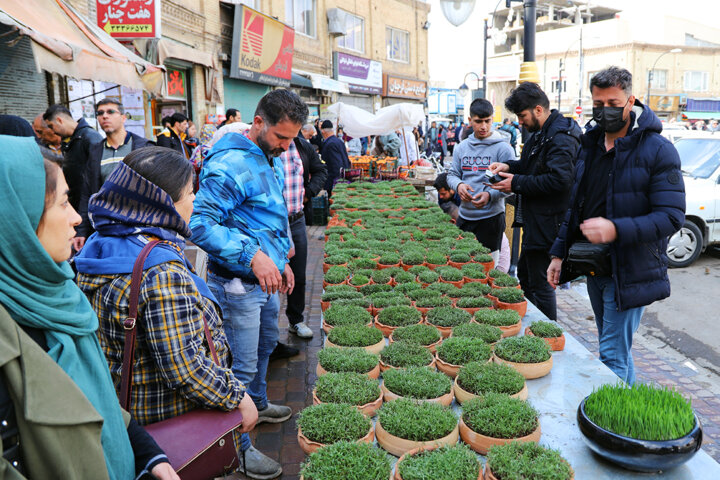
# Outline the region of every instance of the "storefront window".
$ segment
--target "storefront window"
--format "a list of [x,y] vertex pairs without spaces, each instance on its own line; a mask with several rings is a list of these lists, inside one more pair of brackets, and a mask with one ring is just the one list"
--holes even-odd
[[285,0],[286,10],[286,23],[294,27],[296,32],[312,37],[316,37],[316,4],[315,0]]
[[364,52],[364,19],[358,16],[346,12],[346,33],[338,38],[338,46],[350,50],[356,51],[361,53]]
[[386,39],[387,59],[395,61],[409,63],[409,33],[405,31],[400,30],[390,27],[386,27]]

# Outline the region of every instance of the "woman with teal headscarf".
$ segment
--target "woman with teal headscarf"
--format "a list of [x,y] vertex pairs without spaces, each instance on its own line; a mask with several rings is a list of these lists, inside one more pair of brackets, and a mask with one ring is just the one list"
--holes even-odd
[[68,188],[59,166],[43,159],[34,139],[0,135],[0,203],[4,210],[0,218],[0,412],[3,428],[4,449],[0,464],[0,478],[32,478],[93,479],[127,480],[146,475],[150,470],[158,479],[178,480],[167,459],[148,434],[120,408],[107,365],[96,335],[98,320],[85,296],[74,283],[72,270],[66,261],[71,255],[71,240],[81,219],[67,201]]

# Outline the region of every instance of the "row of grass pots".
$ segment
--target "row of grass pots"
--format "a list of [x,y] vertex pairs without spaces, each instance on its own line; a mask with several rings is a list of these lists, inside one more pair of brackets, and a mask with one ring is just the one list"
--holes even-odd
[[[489,450],[484,468],[466,445],[433,445],[416,448],[401,454],[393,474],[391,460],[383,450],[369,443],[342,440],[314,451],[301,466],[301,480],[335,480],[342,479],[365,480],[423,480],[448,477],[449,472],[454,480],[487,480],[551,478],[555,480],[574,480],[573,470],[559,452],[537,444],[515,442],[494,446]],[[544,475],[537,472],[553,472]]]
[[528,400],[528,390],[525,379],[521,374],[507,365],[494,363],[472,362],[460,368],[453,385],[453,390],[455,398],[460,405],[468,401],[492,393],[504,394],[522,400]]
[[530,336],[505,338],[496,344],[494,350],[494,362],[505,364],[516,370],[527,379],[533,379],[540,378],[550,373],[553,365],[553,359],[550,348],[544,340],[538,337]]
[[382,372],[392,369],[405,368],[415,366],[435,368],[435,358],[429,350],[418,344],[406,341],[399,341],[391,344],[384,348],[380,354],[380,368]]
[[376,379],[372,379],[363,374],[348,372],[341,373],[328,373],[319,377],[312,392],[314,405],[329,403],[346,403],[355,407],[365,415],[372,417],[383,403],[383,396],[378,383]]
[[388,338],[390,343],[398,341],[406,341],[418,344],[429,350],[433,355],[437,347],[442,341],[442,336],[438,328],[432,325],[420,323],[403,327],[398,327],[392,330]]
[[691,402],[673,388],[649,384],[635,384],[631,386],[619,383],[614,385],[604,385],[596,389],[579,404],[577,415],[578,425],[588,447],[595,453],[609,461],[630,470],[644,472],[657,472],[674,468],[690,460],[702,446],[702,427],[691,406]]
[[325,347],[338,347],[342,348],[353,347],[361,347],[371,353],[380,353],[385,346],[385,338],[380,330],[372,327],[360,325],[342,325],[333,328],[327,335],[325,343]]
[[323,446],[341,441],[356,441],[368,443],[373,443],[375,438],[374,429],[371,419],[352,405],[339,403],[323,403],[310,406],[301,411],[297,418],[298,431],[297,435],[299,445],[306,454],[310,454]]
[[336,373],[355,373],[364,374],[373,379],[378,379],[380,375],[379,355],[371,353],[362,348],[356,347],[343,348],[331,347],[322,348],[318,353],[318,363],[316,369],[317,376],[319,377],[329,372]]
[[536,336],[543,339],[550,347],[554,351],[560,351],[564,350],[565,344],[565,337],[562,328],[558,326],[556,322],[540,321],[535,321],[523,331],[526,336]]
[[483,339],[468,337],[452,337],[445,340],[437,347],[435,359],[437,368],[451,378],[455,378],[460,368],[464,365],[471,362],[490,362],[493,354],[490,346]]
[[384,372],[381,387],[383,394],[384,401],[388,402],[403,398],[407,398],[419,401],[425,401],[439,403],[446,406],[450,406],[454,398],[452,386],[452,382],[446,375],[426,367],[409,367],[401,369],[391,369]]

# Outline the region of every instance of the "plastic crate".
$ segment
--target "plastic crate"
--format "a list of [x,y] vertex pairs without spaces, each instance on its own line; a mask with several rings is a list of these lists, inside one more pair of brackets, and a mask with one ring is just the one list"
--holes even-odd
[[319,196],[311,198],[312,225],[327,225],[329,213],[329,204],[327,196]]

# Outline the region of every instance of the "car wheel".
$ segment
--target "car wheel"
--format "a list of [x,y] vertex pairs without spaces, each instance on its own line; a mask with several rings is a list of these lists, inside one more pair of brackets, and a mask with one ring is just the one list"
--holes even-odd
[[703,243],[703,239],[702,232],[696,224],[690,221],[686,221],[681,229],[669,238],[667,248],[668,262],[670,267],[680,268],[689,266],[696,260],[702,251]]

